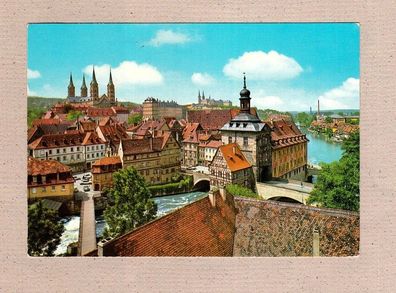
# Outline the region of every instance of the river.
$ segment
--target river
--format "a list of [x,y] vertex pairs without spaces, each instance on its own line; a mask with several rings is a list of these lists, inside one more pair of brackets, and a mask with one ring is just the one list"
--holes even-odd
[[[182,193],[182,194],[167,196],[153,198],[156,203],[158,208],[157,213],[157,217],[165,215],[173,210],[204,197],[208,192],[195,191],[197,192]],[[77,242],[78,240],[80,217],[78,216],[74,216],[70,217],[66,217],[61,220],[62,223],[64,223],[65,231],[61,237],[61,244],[57,248],[54,255],[60,255],[66,253],[67,247],[70,243]],[[105,223],[103,215],[97,215],[96,218],[96,236],[100,238],[102,234],[105,227]]]
[[308,144],[308,161],[310,164],[317,165],[321,162],[329,163],[335,161],[339,160],[341,158],[342,154],[341,144],[332,141],[326,138],[320,134],[315,134],[310,132],[305,128],[300,128],[303,133],[305,133],[310,141]]

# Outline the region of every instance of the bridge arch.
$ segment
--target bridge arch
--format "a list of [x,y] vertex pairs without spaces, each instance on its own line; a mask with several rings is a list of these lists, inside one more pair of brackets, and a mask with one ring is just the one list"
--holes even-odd
[[205,191],[209,191],[210,189],[210,180],[207,178],[201,178],[194,182],[194,184],[193,188],[199,190]]
[[300,204],[304,204],[301,200],[294,197],[282,196],[275,196],[273,197],[267,198],[267,200],[277,201],[280,202],[293,203]]

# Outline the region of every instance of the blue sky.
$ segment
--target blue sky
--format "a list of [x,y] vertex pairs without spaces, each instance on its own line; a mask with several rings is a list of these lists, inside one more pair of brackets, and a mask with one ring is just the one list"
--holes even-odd
[[359,39],[360,29],[357,24],[342,24],[33,24],[28,26],[28,94],[49,97],[66,97],[69,75],[72,71],[77,95],[81,84],[82,75],[85,71],[88,84],[91,80],[92,64],[95,66],[101,93],[105,93],[109,70],[111,66],[118,99],[140,103],[149,96],[167,100],[173,99],[182,104],[196,102],[198,90],[205,90],[205,95],[217,99],[229,99],[238,106],[239,91],[242,87],[242,73],[246,72],[248,88],[251,92],[252,104],[260,108],[271,108],[281,110],[308,110],[316,107],[318,97],[323,109],[359,108]]

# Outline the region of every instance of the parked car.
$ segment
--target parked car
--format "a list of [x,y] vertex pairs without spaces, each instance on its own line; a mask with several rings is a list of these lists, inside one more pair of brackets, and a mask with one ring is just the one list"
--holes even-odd
[[88,186],[84,186],[83,190],[86,192],[86,191],[90,191],[90,187]]

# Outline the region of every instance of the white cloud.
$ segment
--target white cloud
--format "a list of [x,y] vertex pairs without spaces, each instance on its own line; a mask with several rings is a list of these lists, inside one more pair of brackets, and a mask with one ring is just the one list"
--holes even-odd
[[32,70],[28,68],[27,71],[27,75],[28,79],[36,79],[41,77],[41,76],[40,72],[36,70]]
[[235,59],[231,58],[225,66],[224,65],[223,71],[226,76],[236,78],[241,78],[244,71],[246,73],[249,80],[281,80],[294,78],[300,74],[303,70],[296,60],[272,50],[267,53],[262,51],[245,52],[244,54]]
[[[145,63],[139,64],[133,61],[123,61],[116,68],[111,68],[113,80],[115,84],[116,88],[121,86],[136,85],[155,85],[162,84],[164,79],[162,75],[157,68],[149,64]],[[109,79],[110,65],[106,64],[99,66],[95,65],[95,71],[96,77],[98,82],[101,87],[105,87],[107,84]],[[88,65],[82,71],[88,75],[88,82],[89,84],[92,73],[92,65]]]
[[37,96],[37,93],[34,91],[30,90],[29,86],[27,86],[27,95],[30,96]]
[[192,41],[192,39],[189,35],[179,32],[175,32],[171,30],[158,30],[155,35],[148,43],[150,45],[156,47],[166,44],[183,44]]
[[205,86],[213,84],[215,80],[210,74],[206,73],[193,73],[191,77],[191,81],[196,85],[201,86]]
[[341,86],[332,89],[319,96],[320,103],[321,109],[344,109],[359,108],[359,92],[360,94],[359,85],[359,79],[353,78],[351,77],[345,80]]
[[267,108],[274,109],[279,109],[280,107],[284,105],[284,103],[283,99],[277,96],[263,96],[261,97],[256,97],[252,99],[252,106],[256,107],[260,109],[269,109]]

